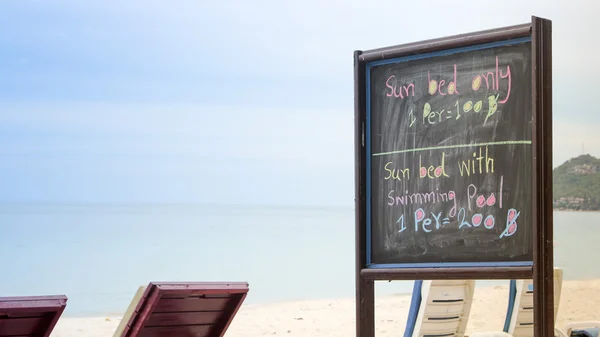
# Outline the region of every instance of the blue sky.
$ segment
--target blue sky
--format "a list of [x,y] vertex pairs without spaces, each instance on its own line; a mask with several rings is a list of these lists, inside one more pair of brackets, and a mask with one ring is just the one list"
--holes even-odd
[[165,202],[206,202],[353,205],[353,93],[352,52],[356,49],[368,49],[530,21],[531,14],[553,19],[554,34],[554,165],[580,154],[583,142],[587,153],[600,157],[600,138],[596,135],[600,122],[595,104],[598,69],[593,63],[599,50],[594,33],[600,31],[600,25],[593,15],[600,6],[590,1],[513,1],[495,2],[463,0],[449,1],[266,1],[100,1],[68,0],[46,1],[6,0],[0,2],[0,149],[0,201]]

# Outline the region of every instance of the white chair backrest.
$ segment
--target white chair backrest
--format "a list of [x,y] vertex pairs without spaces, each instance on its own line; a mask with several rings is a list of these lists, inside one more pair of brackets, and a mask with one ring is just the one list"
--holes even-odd
[[422,298],[417,319],[412,337],[433,336],[445,336],[460,337],[464,336],[472,303],[475,281],[473,280],[434,280],[430,281],[424,281],[422,287]]
[[[508,333],[514,337],[533,337],[534,308],[533,297],[533,293],[534,289],[532,280],[516,280],[516,286],[517,290],[510,322]],[[554,268],[554,320],[556,321],[559,307],[562,285],[563,273],[560,268]]]

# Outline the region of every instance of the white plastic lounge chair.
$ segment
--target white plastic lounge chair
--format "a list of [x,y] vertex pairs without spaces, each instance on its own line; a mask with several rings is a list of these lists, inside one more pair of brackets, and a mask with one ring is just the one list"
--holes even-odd
[[[534,314],[533,295],[533,280],[511,280],[510,283],[508,308],[504,331],[486,332],[476,332],[469,337],[533,337],[533,318]],[[596,337],[600,326],[599,322],[570,323],[564,331],[555,327],[555,337],[575,336],[588,337]],[[554,267],[554,320],[556,321],[560,302],[562,286],[563,274],[562,269]]]
[[418,280],[414,282],[413,294],[405,331],[404,337],[421,337],[426,336],[447,337],[460,337],[464,336],[472,303],[475,281],[473,280],[442,280],[424,281]]
[[[533,303],[533,281],[529,279],[527,280],[511,280],[509,287],[509,297],[507,314],[503,331],[476,332],[470,335],[470,337],[533,337],[534,308]],[[556,321],[559,305],[562,286],[562,278],[563,274],[561,268],[554,268],[554,317]],[[561,337],[566,336],[563,331],[555,328],[555,337]]]
[[[511,280],[511,293],[509,299],[509,306],[504,331],[514,337],[533,337],[534,308],[533,287],[533,280]],[[560,300],[562,287],[563,273],[561,269],[554,267],[554,319],[556,322]],[[555,335],[558,336],[564,335],[561,330],[555,329]]]

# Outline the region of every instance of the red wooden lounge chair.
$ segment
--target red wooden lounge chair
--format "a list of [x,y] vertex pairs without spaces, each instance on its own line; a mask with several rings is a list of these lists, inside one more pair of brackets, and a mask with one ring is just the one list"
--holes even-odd
[[63,295],[57,296],[39,296],[17,297],[0,297],[0,337],[4,337],[8,336],[15,337],[48,337],[51,333],[64,310],[67,302],[67,297]]
[[116,331],[113,337],[222,337],[239,309],[249,290],[247,283],[153,283],[139,288]]

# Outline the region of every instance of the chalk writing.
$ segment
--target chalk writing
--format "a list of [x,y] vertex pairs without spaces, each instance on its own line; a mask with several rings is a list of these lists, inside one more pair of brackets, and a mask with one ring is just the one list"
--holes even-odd
[[434,222],[436,231],[440,229],[442,225],[446,225],[450,223],[449,219],[448,217],[442,218],[442,212],[430,213],[430,216],[426,216],[425,212],[421,207],[414,212],[414,228],[415,232],[419,231],[420,225],[424,232],[429,233],[434,229],[427,228]]
[[[479,213],[469,214],[467,210],[463,207],[458,210],[458,214],[454,215],[445,215],[440,211],[428,212],[427,214],[423,208],[418,208],[411,216],[413,226],[407,226],[407,222],[405,218],[405,214],[400,215],[396,223],[398,229],[397,233],[402,233],[412,227],[414,232],[419,232],[430,233],[443,227],[450,226],[455,226],[457,230],[475,229],[483,225],[483,229],[492,230],[495,226],[496,220],[493,214],[486,215]],[[517,231],[517,218],[521,213],[512,207],[506,214],[506,226],[498,238],[502,239],[514,235]]]
[[488,145],[485,148],[485,153],[481,152],[483,151],[481,147],[479,149],[479,156],[477,152],[472,152],[473,159],[468,158],[464,160],[460,160],[457,162],[460,174],[460,176],[468,176],[477,174],[490,173],[494,173],[494,159],[488,155]]
[[453,81],[448,82],[447,91],[445,92],[441,91],[447,89],[443,89],[444,85],[446,81],[443,79],[440,80],[438,85],[438,80],[432,79],[430,74],[428,71],[428,91],[430,95],[434,95],[439,94],[443,96],[448,95],[452,95],[456,94],[457,95],[459,94],[457,86],[457,67],[454,63],[454,71],[453,76],[454,74]]
[[[448,109],[444,108],[437,110],[433,110],[431,104],[427,102],[424,104],[422,112],[422,117],[419,121],[421,125],[431,125],[438,124],[450,120],[459,120],[461,117],[469,115],[478,116],[484,119],[483,124],[487,123],[490,117],[492,117],[498,110],[498,94],[492,95],[480,99],[474,103],[470,100],[462,104],[460,100],[456,100],[452,107]],[[415,123],[417,120],[410,111],[411,122],[408,127],[413,129],[416,125]]]
[[[479,213],[473,214],[470,219],[467,216],[467,212],[464,208],[460,208],[458,216],[458,220],[460,224],[459,229],[464,228],[475,228],[479,227],[483,223],[485,229],[490,230],[494,228],[495,224],[495,217],[491,214],[486,216],[485,220],[483,220],[483,214]],[[509,209],[506,216],[507,219],[506,223],[506,227],[500,235],[499,238],[501,239],[512,235],[516,233],[517,229],[516,222],[516,217],[518,217],[518,212],[514,209]]]
[[481,253],[482,258],[497,261],[527,259],[531,253],[531,179],[530,164],[532,139],[531,88],[530,46],[516,43],[502,47],[432,57],[428,59],[412,59],[395,63],[377,63],[369,67],[366,131],[368,138],[369,184],[370,229],[374,260],[384,263],[402,262],[443,261],[469,262]]
[[[485,145],[472,153],[472,158],[459,159],[456,163],[458,167],[458,172],[461,177],[482,174],[494,173],[494,167],[495,159],[489,155],[489,148]],[[446,153],[442,151],[439,155],[439,163],[432,159],[419,155],[418,165],[419,175],[419,179],[433,179],[451,176],[447,173],[446,166]],[[383,178],[385,181],[391,179],[401,181],[410,179],[410,167],[403,167],[397,168],[393,161],[388,161],[383,168],[386,173]]]
[[516,209],[511,208],[508,212],[506,225],[506,229],[504,230],[500,236],[500,238],[511,236],[515,234],[517,230],[517,223],[516,221],[520,214]]
[[395,179],[400,181],[402,180],[406,180],[410,179],[410,169],[408,168],[404,168],[400,169],[392,168],[394,163],[393,162],[389,162],[384,166],[384,170],[389,174],[383,178],[386,180],[391,179]]
[[454,213],[457,206],[456,198],[456,194],[454,191],[442,192],[436,191],[410,193],[406,189],[404,193],[392,190],[387,194],[388,200],[388,206],[408,205],[417,204],[434,204],[438,203],[451,202],[453,206],[450,213]]
[[[501,79],[502,81],[502,86],[506,91],[506,96],[498,102],[502,104],[506,103],[509,99],[512,87],[512,81],[510,64],[505,65],[505,69],[501,69],[499,57],[497,55],[495,59],[496,62],[494,71],[488,71],[482,74],[475,74],[470,81],[470,88],[474,93],[481,89],[484,82],[486,91],[494,90],[497,91],[501,90]],[[458,86],[457,65],[452,64],[453,70],[451,80],[442,76],[434,77],[429,70],[427,73],[427,90],[428,94],[433,96],[438,95],[442,96],[451,95],[460,95]],[[392,74],[386,81],[386,85],[391,91],[386,95],[389,97],[399,97],[403,98],[408,95],[410,87],[412,90],[412,96],[414,96],[414,82],[407,86],[402,86],[397,89],[395,81],[391,86],[390,81],[396,77]],[[404,90],[404,95],[401,94]]]
[[398,98],[402,99],[406,97],[415,95],[414,86],[413,82],[407,85],[403,84],[398,84],[398,82],[395,75],[391,75],[386,82],[386,87],[391,90],[385,96],[390,97]]
[[[478,188],[473,184],[469,184],[467,188],[467,193],[468,206],[469,211],[474,209],[473,203],[474,204],[479,207],[488,206],[493,206],[496,202],[496,197],[492,192],[487,198],[482,194],[478,194]],[[503,181],[504,177],[501,176],[498,190],[499,200],[499,208],[502,209],[503,207],[502,203],[503,189]]]
[[432,179],[434,178],[438,178],[442,176],[449,177],[445,170],[445,153],[442,151],[440,165],[434,168],[434,165],[424,166],[422,163],[422,157],[423,156],[419,155],[419,166],[420,178],[428,178]]
[[[434,224],[434,229],[439,229],[444,225],[456,224],[458,229],[477,227],[482,226],[487,229],[494,229],[497,220],[493,214],[484,214],[486,207],[492,207],[496,205],[496,193],[492,192],[485,194],[478,193],[477,187],[473,184],[469,184],[465,192],[467,203],[466,207],[458,207],[456,191],[439,192],[441,191],[417,192],[411,193],[407,190],[403,193],[398,194],[393,190],[388,193],[388,206],[404,206],[416,204],[421,205],[429,204],[432,205],[441,205],[449,203],[450,207],[445,217],[442,217],[442,211],[433,212],[428,216],[422,207],[417,208],[413,214],[414,230],[417,231],[420,229],[428,233],[432,231],[429,225]],[[512,236],[517,231],[517,225],[516,220],[521,213],[512,208],[507,211],[506,229],[501,233],[500,238]],[[396,222],[399,226],[398,234],[407,229],[404,215],[403,213]],[[501,175],[497,193],[500,197],[500,202],[499,209],[503,208],[501,201],[503,193],[503,177]],[[448,209],[446,206],[441,208]],[[467,212],[472,212],[468,215],[467,216]]]
[[[488,71],[483,74],[475,74],[470,81],[470,88],[474,94],[485,88],[484,97],[462,101],[458,100],[454,101],[455,107],[432,107],[430,102],[425,102],[422,108],[422,116],[420,120],[422,125],[432,125],[451,119],[458,120],[466,114],[472,113],[479,116],[483,111],[484,125],[498,110],[498,105],[506,103],[510,96],[512,87],[511,66],[506,64],[502,69],[498,55],[495,57],[495,69]],[[431,71],[427,71],[427,93],[432,96],[456,96],[460,95],[458,76],[457,64],[452,64],[452,77],[443,79],[444,75],[432,76]],[[386,97],[397,99],[404,99],[410,97],[415,97],[415,81],[399,81],[396,75],[389,75],[386,80]],[[411,108],[409,128],[415,127],[417,120]],[[500,98],[500,90],[504,95]],[[495,91],[495,94],[488,94]]]
[[373,156],[380,156],[393,154],[397,154],[411,152],[427,151],[445,149],[455,149],[468,147],[481,146],[509,145],[529,145],[533,142],[529,140],[518,140],[512,141],[506,140],[508,141],[501,141],[480,143],[466,144],[447,145],[439,146],[435,146],[416,148],[400,150],[385,152],[374,153]]
[[500,79],[506,79],[507,90],[505,98],[499,101],[499,103],[503,104],[507,102],[509,98],[511,89],[511,74],[510,65],[506,65],[505,74],[499,67],[499,58],[500,57],[496,56],[496,63],[495,72],[488,71],[486,74],[477,74],[472,80],[472,90],[477,91],[481,88],[482,78],[486,84],[486,90],[499,90],[500,86]]

